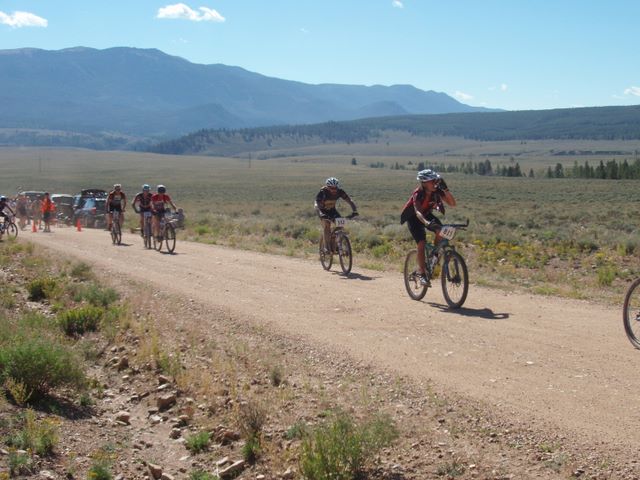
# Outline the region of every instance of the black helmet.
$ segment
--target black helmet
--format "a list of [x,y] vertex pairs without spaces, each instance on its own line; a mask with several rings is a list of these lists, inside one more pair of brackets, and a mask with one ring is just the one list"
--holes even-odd
[[166,187],[163,185],[158,185],[157,188],[157,193],[164,194],[166,191]]

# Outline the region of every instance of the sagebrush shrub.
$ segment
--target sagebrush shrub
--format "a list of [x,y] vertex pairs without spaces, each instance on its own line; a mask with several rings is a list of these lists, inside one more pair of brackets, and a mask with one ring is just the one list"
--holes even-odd
[[361,425],[357,425],[350,416],[342,412],[338,412],[329,422],[316,428],[303,439],[300,461],[300,470],[304,478],[311,480],[352,480],[358,477],[367,463],[380,449],[389,444],[398,436],[397,430],[388,416],[379,416]]
[[185,443],[185,447],[191,452],[195,454],[203,451],[207,449],[210,441],[211,436],[209,432],[205,431],[202,431],[194,435],[188,436]]
[[62,386],[67,386],[78,390],[82,389],[85,383],[85,376],[80,361],[69,348],[48,337],[42,337],[23,335],[14,337],[11,342],[3,344],[0,350],[0,379],[3,384],[6,379],[10,378],[17,383],[22,383],[30,396],[28,400],[33,401],[47,395],[52,389]]
[[103,308],[89,305],[65,311],[58,315],[58,323],[63,331],[68,335],[81,335],[86,332],[98,330],[102,318],[104,314]]
[[29,299],[32,301],[40,301],[48,298],[52,298],[55,294],[58,285],[56,279],[47,277],[48,278],[39,278],[32,281],[27,285],[27,289],[29,293]]

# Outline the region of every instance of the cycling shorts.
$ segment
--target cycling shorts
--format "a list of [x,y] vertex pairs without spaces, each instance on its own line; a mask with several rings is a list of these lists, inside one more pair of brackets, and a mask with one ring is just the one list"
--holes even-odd
[[122,206],[120,205],[109,205],[108,209],[109,213],[111,213],[115,211],[122,212]]
[[435,232],[438,230],[440,225],[442,225],[441,221],[436,217],[430,213],[425,216],[425,219],[432,223],[430,226],[426,226],[420,221],[416,215],[414,215],[407,220],[408,227],[410,232],[416,243],[426,240],[426,229]]
[[342,217],[341,216],[338,211],[334,208],[326,210],[320,210],[320,214],[319,214],[321,219],[328,219],[333,220],[337,218]]

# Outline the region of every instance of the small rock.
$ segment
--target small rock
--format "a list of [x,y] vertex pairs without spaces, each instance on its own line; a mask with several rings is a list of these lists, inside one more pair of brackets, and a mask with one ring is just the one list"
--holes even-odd
[[126,411],[121,411],[116,414],[115,419],[116,421],[121,422],[127,425],[131,424],[130,423],[130,413]]
[[159,375],[158,378],[158,384],[161,385],[168,384],[170,383],[170,379],[167,377],[163,375]]
[[149,463],[147,465],[152,478],[158,480],[163,476],[163,472],[161,467],[157,465]]
[[172,475],[165,473],[163,473],[161,477],[161,480],[174,480],[174,477]]
[[237,474],[245,468],[246,462],[243,460],[238,460],[226,468],[220,471],[218,475],[222,479],[235,477]]
[[285,480],[290,480],[294,478],[295,474],[293,470],[292,470],[290,466],[283,474],[282,472],[281,478]]
[[223,457],[223,458],[217,461],[216,462],[216,466],[220,467],[220,466],[224,465],[229,462],[229,457]]
[[181,430],[178,428],[173,428],[170,434],[170,438],[175,439],[179,438],[181,435]]
[[41,470],[39,474],[40,477],[47,480],[55,480],[57,477],[51,472],[47,470]]
[[166,410],[172,407],[176,403],[177,399],[176,395],[172,393],[173,394],[169,394],[158,397],[157,402],[157,406],[160,411]]

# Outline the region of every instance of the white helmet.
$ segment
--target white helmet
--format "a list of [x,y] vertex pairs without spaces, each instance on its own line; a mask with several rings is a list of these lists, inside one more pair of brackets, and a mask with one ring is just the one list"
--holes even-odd
[[442,177],[436,172],[430,169],[426,169],[418,172],[417,176],[417,180],[423,182],[440,179]]
[[339,181],[338,179],[334,177],[330,177],[325,181],[325,185],[329,187],[334,187],[338,188],[339,186]]

